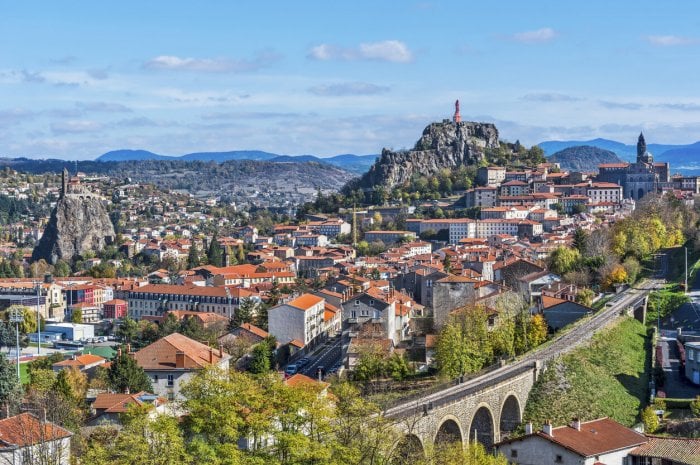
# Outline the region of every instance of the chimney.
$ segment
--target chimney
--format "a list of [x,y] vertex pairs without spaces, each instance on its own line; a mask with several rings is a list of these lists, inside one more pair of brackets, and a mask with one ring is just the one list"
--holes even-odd
[[184,369],[185,361],[185,355],[183,351],[177,351],[175,357],[175,368],[182,369]]
[[551,421],[549,419],[545,421],[542,429],[543,433],[551,437],[553,437],[553,431]]
[[579,418],[580,417],[574,417],[572,421],[571,427],[577,430],[577,431],[581,431],[581,422]]
[[533,426],[532,422],[527,422],[525,425],[525,434],[528,435],[533,434]]
[[46,408],[42,408],[42,415],[41,419],[43,423],[46,423],[47,421],[47,410]]

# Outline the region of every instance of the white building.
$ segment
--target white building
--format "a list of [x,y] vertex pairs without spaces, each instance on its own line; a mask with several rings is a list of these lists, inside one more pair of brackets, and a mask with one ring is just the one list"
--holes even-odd
[[0,420],[0,464],[38,464],[69,465],[71,461],[70,442],[71,432],[43,418],[39,418],[30,413],[24,413]]
[[648,441],[647,437],[608,418],[584,422],[574,420],[571,425],[553,428],[551,423],[545,424],[541,431],[533,431],[531,424],[526,425],[526,435],[495,444],[495,449],[506,457],[510,464],[525,465],[593,465],[597,463],[603,463],[607,465],[627,465],[629,452]]
[[324,319],[325,299],[311,294],[304,294],[289,302],[270,308],[268,312],[268,331],[282,344],[286,344],[292,341],[300,342],[304,347],[315,344],[317,338],[324,334]]

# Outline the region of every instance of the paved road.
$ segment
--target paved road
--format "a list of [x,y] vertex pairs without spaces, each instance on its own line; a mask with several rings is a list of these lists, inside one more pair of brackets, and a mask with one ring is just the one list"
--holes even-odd
[[680,356],[676,340],[676,331],[666,331],[662,330],[659,342],[662,348],[663,356],[663,367],[665,374],[665,382],[662,390],[666,393],[666,397],[673,398],[693,398],[700,394],[700,387],[694,386],[686,379],[684,373],[680,373]]
[[661,279],[648,279],[641,283],[635,288],[631,288],[621,293],[606,304],[606,306],[588,319],[583,321],[566,333],[558,336],[545,346],[534,350],[512,363],[487,373],[468,380],[463,383],[390,408],[384,412],[387,417],[399,418],[411,415],[422,410],[423,404],[431,403],[435,406],[446,402],[452,402],[464,397],[474,390],[516,375],[527,369],[531,369],[536,361],[548,361],[572,350],[582,343],[591,338],[593,334],[606,326],[612,321],[618,318],[624,310],[646,296],[650,291],[662,287],[665,281]]
[[325,347],[325,348],[312,358],[312,361],[301,371],[305,375],[316,379],[318,375],[318,368],[323,367],[325,372],[326,372],[341,359],[342,353],[342,337],[337,337],[333,342]]

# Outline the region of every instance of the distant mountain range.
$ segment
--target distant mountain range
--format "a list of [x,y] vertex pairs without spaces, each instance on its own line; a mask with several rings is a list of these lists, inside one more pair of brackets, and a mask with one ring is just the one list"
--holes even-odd
[[[670,162],[672,172],[679,172],[687,174],[700,174],[700,141],[692,144],[681,145],[661,144],[648,144],[647,150],[653,154],[655,161]],[[599,138],[585,141],[546,141],[538,144],[548,157],[567,148],[585,146],[592,146],[613,152],[624,161],[636,161],[636,145],[629,145],[613,140]]]
[[150,160],[187,161],[213,161],[217,163],[232,160],[244,160],[278,162],[306,162],[310,161],[329,164],[357,174],[362,174],[369,170],[378,155],[363,155],[345,154],[324,158],[311,155],[283,155],[255,150],[216,152],[201,152],[191,153],[179,156],[170,156],[158,154],[144,150],[131,150],[124,149],[107,152],[94,160],[98,162],[113,162]]

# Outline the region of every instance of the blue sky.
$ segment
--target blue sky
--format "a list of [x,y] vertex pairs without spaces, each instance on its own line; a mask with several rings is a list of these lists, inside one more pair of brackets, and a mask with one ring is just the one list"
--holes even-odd
[[197,151],[257,149],[287,154],[380,153],[382,147],[410,148],[429,122],[451,117],[455,99],[460,99],[463,119],[496,122],[503,139],[533,144],[544,140],[606,137],[633,144],[642,129],[650,143],[689,143],[700,139],[700,1],[503,1],[499,2],[433,1],[269,1],[265,2],[223,1],[20,2],[0,0],[0,155],[88,159],[117,148],[140,148],[171,155]]

